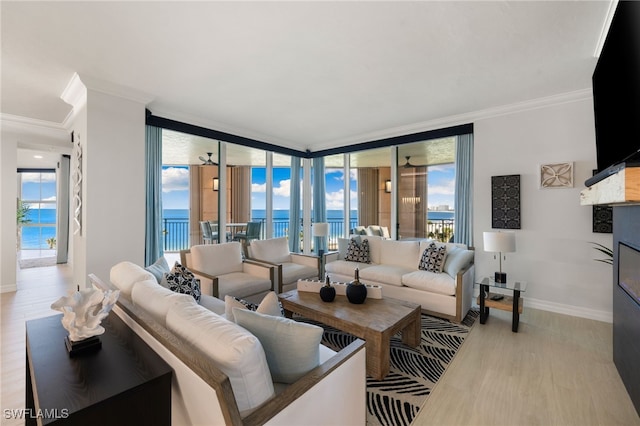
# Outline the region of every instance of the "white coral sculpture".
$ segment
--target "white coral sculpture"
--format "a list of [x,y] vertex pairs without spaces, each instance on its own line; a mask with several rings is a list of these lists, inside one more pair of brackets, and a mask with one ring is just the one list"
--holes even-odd
[[62,325],[69,333],[69,338],[73,343],[91,337],[103,334],[105,330],[100,324],[102,320],[106,317],[119,297],[120,290],[102,292],[102,290],[90,288],[78,291],[68,296],[61,297],[51,305],[52,309],[63,312]]

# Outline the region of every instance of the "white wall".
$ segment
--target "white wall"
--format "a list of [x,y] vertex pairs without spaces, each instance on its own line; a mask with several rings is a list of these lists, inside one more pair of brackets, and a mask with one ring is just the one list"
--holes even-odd
[[0,147],[0,292],[16,291],[16,240],[17,175],[16,171],[17,167],[17,137],[7,134],[3,126]]
[[82,146],[83,179],[82,192],[82,229],[80,234],[75,234],[73,258],[75,285],[88,285],[87,274],[93,273],[108,281],[111,266],[122,260],[128,260],[140,264],[144,263],[145,228],[145,105],[139,102],[88,89],[86,99],[86,106],[80,110],[74,121],[73,128],[80,138]]
[[[592,260],[599,257],[589,242],[598,242],[611,248],[612,235],[592,233],[592,208],[580,206],[580,191],[596,166],[595,140],[592,99],[588,98],[477,120],[474,124],[474,243],[476,247],[476,276],[491,275],[498,269],[498,261],[482,249],[482,232],[491,230],[491,176],[521,174],[521,217],[522,229],[516,231],[517,252],[508,254],[502,268],[511,278],[528,281],[528,288],[525,295],[525,306],[533,307],[606,321],[612,321],[612,267]],[[569,189],[541,189],[539,183],[539,165],[558,162],[574,162],[574,187]]]

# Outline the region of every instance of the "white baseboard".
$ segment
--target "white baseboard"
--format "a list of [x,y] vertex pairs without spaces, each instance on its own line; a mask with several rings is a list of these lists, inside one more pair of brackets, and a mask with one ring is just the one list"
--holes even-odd
[[0,293],[4,293],[13,292],[17,291],[17,285],[15,284],[10,284],[8,285],[4,285],[0,286]]
[[603,311],[552,302],[530,298],[524,298],[524,305],[527,307],[563,314],[589,319],[610,323],[613,322],[613,313],[608,311]]

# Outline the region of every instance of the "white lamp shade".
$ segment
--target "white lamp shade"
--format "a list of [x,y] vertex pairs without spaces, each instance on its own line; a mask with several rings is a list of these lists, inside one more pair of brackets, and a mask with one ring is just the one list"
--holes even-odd
[[516,252],[515,236],[515,232],[483,232],[484,251],[489,252]]
[[312,229],[313,236],[318,237],[325,237],[329,235],[329,224],[327,223],[314,223]]

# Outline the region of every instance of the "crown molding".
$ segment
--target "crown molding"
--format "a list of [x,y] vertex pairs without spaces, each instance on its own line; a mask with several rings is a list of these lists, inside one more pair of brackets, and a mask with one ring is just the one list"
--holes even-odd
[[450,127],[505,115],[518,113],[562,104],[592,99],[592,89],[588,88],[566,93],[490,108],[436,119],[359,135],[314,145],[314,151],[334,148],[410,134]]
[[88,91],[93,91],[128,100],[146,105],[153,101],[156,97],[141,91],[123,86],[97,79],[87,75],[80,75],[75,72],[60,96],[63,101],[74,107],[63,121],[62,126],[67,129],[71,127],[74,119],[80,109],[86,104]]
[[62,125],[58,123],[42,120],[2,113],[0,115],[3,131],[13,132],[21,134],[29,134],[49,138],[56,140],[67,141],[69,140],[69,131]]
[[599,58],[611,25],[612,20],[618,5],[618,0],[612,0],[609,5],[609,6],[602,29],[595,48],[593,56],[595,58]]

